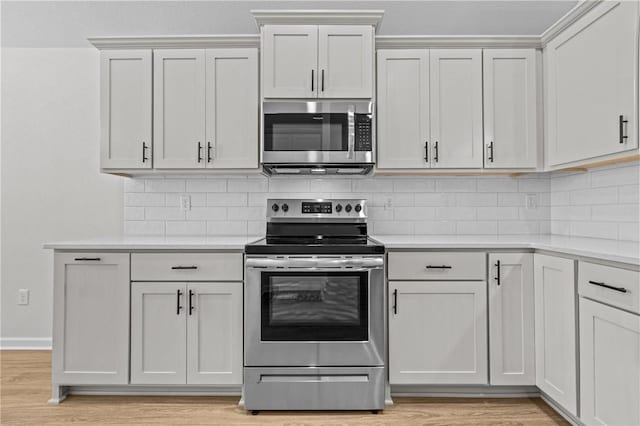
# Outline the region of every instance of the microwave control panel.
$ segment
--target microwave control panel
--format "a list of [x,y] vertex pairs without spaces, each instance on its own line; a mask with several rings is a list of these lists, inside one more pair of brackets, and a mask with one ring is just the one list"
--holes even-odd
[[368,115],[364,114],[357,114],[355,124],[355,151],[372,151],[372,124],[371,119]]

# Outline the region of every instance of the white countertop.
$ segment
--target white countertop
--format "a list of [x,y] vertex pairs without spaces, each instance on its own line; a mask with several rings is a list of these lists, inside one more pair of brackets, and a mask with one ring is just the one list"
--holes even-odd
[[118,237],[98,238],[86,240],[53,242],[46,243],[42,246],[46,249],[65,250],[244,250],[244,245],[263,237],[258,236],[220,236],[198,237],[163,237],[135,236],[122,236]]
[[[614,240],[546,235],[497,236],[475,235],[434,235],[426,236],[386,235],[372,235],[389,249],[535,249],[593,258],[636,265],[640,265],[640,243]],[[164,237],[122,236],[121,237],[101,238],[87,240],[52,242],[44,244],[44,248],[60,250],[243,250],[245,245],[262,237],[259,236],[220,236],[198,237]]]
[[517,249],[522,248],[544,250],[576,256],[590,257],[609,261],[640,265],[640,243],[636,242],[589,238],[548,235],[495,236],[477,235],[438,235],[418,236],[396,235],[373,235],[372,237],[384,244],[387,249]]

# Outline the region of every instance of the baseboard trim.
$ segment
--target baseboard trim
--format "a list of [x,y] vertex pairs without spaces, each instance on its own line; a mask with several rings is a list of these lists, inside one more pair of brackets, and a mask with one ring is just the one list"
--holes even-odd
[[539,390],[534,386],[503,386],[481,385],[391,385],[391,397],[399,397],[403,396],[410,397],[459,397],[482,398],[511,398],[534,397],[540,396]]
[[570,413],[559,405],[555,401],[542,391],[540,391],[540,396],[542,400],[570,423],[575,426],[580,426],[584,425],[577,417]]
[[0,350],[52,350],[52,338],[6,338],[2,337],[4,338],[0,338]]

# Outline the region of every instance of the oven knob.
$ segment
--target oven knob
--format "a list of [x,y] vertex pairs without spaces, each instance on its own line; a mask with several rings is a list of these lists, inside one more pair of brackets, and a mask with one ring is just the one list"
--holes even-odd
[[335,211],[339,213],[340,212],[342,211],[342,206],[341,204],[337,204],[335,208]]
[[277,212],[279,209],[279,207],[275,202],[271,207],[274,212]]
[[345,208],[345,210],[347,213],[351,212],[352,208],[353,207],[349,204],[347,204]]
[[289,209],[289,207],[286,203],[282,205],[282,210],[283,212],[287,212]]
[[359,204],[358,203],[355,207],[355,211],[359,213],[362,209],[362,206]]

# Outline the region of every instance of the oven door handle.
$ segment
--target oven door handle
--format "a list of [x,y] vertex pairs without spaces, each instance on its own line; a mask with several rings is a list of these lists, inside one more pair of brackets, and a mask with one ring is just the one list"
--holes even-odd
[[352,269],[374,269],[383,267],[384,261],[382,258],[367,258],[345,259],[316,259],[312,258],[306,259],[274,259],[262,258],[254,259],[250,258],[246,260],[246,266],[250,268],[267,268],[271,269],[284,268],[329,268]]

